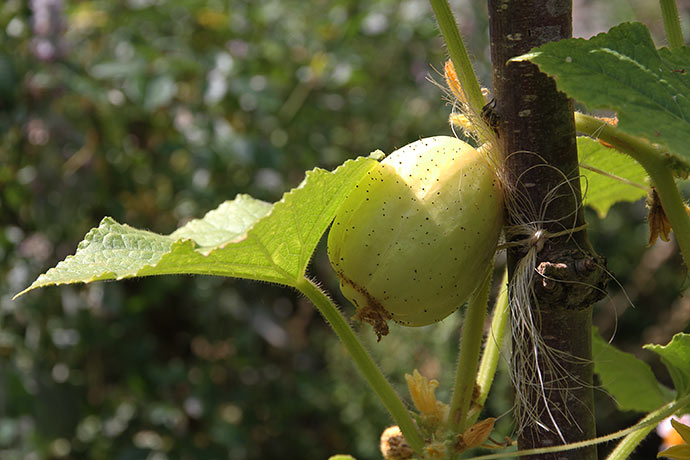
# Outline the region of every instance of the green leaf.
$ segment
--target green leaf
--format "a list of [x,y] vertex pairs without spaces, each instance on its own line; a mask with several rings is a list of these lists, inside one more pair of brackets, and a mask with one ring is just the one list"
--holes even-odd
[[642,412],[649,412],[667,403],[671,399],[667,391],[658,382],[653,374],[649,365],[631,354],[619,350],[602,339],[596,328],[593,328],[593,338],[592,342],[593,350],[594,367],[603,388],[613,396],[621,410],[632,410]]
[[225,202],[216,209],[208,212],[202,219],[194,219],[178,229],[169,236],[176,240],[188,238],[193,240],[201,247],[211,248],[241,238],[253,224],[270,212],[273,205],[263,201],[255,199],[248,195],[238,195],[234,200]]
[[646,27],[639,23],[625,23],[611,29],[608,33],[600,34],[588,40],[580,39],[571,39],[548,43],[514,60],[529,60],[537,64],[542,71],[555,77],[559,89],[585,104],[591,109],[608,109],[616,112],[619,120],[618,128],[629,135],[642,136],[655,143],[665,145],[674,155],[690,166],[690,47],[657,50]]
[[328,460],[356,460],[354,456],[343,454],[338,454],[336,455],[330,456]]
[[686,444],[690,444],[690,427],[674,419],[671,419],[672,426],[675,430],[681,437]]
[[657,458],[669,458],[675,460],[690,460],[690,446],[686,445],[676,445],[678,446],[673,446],[657,454]]
[[647,176],[646,172],[636,161],[612,148],[606,147],[597,141],[588,137],[577,137],[579,162],[581,167],[582,181],[582,188],[584,195],[584,204],[593,208],[601,218],[605,217],[612,204],[623,201],[633,202],[647,195],[645,180]]
[[38,287],[110,279],[121,279],[140,276],[168,274],[202,274],[238,277],[293,285],[302,279],[314,249],[333,218],[338,208],[349,192],[377,162],[369,157],[348,161],[333,172],[317,169],[307,172],[305,180],[273,205],[242,194],[206,214],[203,219],[193,220],[170,235],[163,235],[136,229],[107,217],[86,235],[75,253],[41,276],[18,296]]
[[665,346],[650,344],[645,345],[644,348],[648,349],[660,355],[662,361],[667,368],[674,384],[674,386],[678,393],[678,397],[682,397],[690,393],[690,334],[678,333],[673,338],[671,342]]

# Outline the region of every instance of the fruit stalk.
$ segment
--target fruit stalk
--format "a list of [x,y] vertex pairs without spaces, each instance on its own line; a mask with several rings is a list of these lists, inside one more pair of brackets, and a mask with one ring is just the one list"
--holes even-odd
[[476,292],[472,295],[468,304],[461,335],[459,355],[454,389],[451,401],[449,413],[450,425],[455,433],[463,433],[469,426],[469,413],[473,402],[473,395],[476,382],[487,307],[492,278],[493,264],[487,272],[484,280]]
[[682,33],[677,6],[675,0],[660,0],[660,5],[664,24],[665,32],[668,44],[671,49],[680,47],[684,45]]
[[[479,395],[476,402],[478,407],[482,408],[488,396],[496,371],[505,340],[505,336],[509,318],[508,309],[507,268],[506,268],[500,282],[499,287],[500,291],[496,300],[492,316],[492,320],[477,373],[477,383],[479,387]],[[477,421],[478,413],[469,420],[469,426]]]
[[329,297],[311,280],[303,278],[295,287],[310,299],[336,333],[362,374],[381,401],[403,433],[405,439],[419,456],[425,444],[407,409],[390,384],[356,336],[347,321]]
[[637,161],[647,172],[659,196],[665,213],[670,223],[686,264],[690,263],[690,218],[686,210],[684,201],[675,183],[668,157],[661,146],[652,144],[644,139],[626,134],[597,118],[579,113],[575,113],[575,118],[578,131],[600,139],[611,145],[617,150],[628,155]]
[[461,86],[467,97],[468,102],[472,110],[476,113],[480,113],[486,102],[481,90],[481,88],[475,73],[470,59],[459,31],[454,17],[447,0],[429,0],[436,16],[438,24],[447,46],[449,54],[459,78]]

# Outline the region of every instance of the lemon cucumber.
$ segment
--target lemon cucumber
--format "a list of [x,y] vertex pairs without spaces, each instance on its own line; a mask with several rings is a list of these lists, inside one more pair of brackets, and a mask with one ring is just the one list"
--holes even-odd
[[328,237],[329,259],[339,278],[342,293],[357,306],[357,317],[372,324],[380,337],[388,332],[387,319],[408,326],[423,326],[442,320],[464,303],[481,282],[494,255],[502,224],[503,211],[502,192],[493,169],[473,147],[453,137],[439,136],[424,139],[411,143],[389,155],[360,182],[339,209]]

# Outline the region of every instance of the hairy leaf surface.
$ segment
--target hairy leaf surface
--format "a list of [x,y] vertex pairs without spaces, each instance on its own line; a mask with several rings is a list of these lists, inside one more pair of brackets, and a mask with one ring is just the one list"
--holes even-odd
[[690,393],[690,334],[678,333],[673,338],[671,342],[664,346],[651,344],[645,345],[644,348],[648,349],[660,355],[662,361],[667,368],[672,379],[676,390],[678,391],[678,398]]
[[333,172],[317,169],[308,172],[302,184],[284,195],[280,201],[272,205],[245,195],[239,195],[233,200],[224,203],[201,219],[194,220],[169,235],[162,235],[121,224],[109,217],[104,218],[98,227],[91,230],[79,245],[76,252],[38,278],[33,284],[18,295],[39,287],[54,285],[165,274],[200,274],[238,277],[293,285],[303,277],[312,254],[319,240],[334,217],[336,211],[349,192],[376,163],[373,158],[361,158],[348,161]]
[[646,27],[639,23],[624,23],[590,39],[571,39],[547,43],[514,60],[529,60],[538,65],[541,70],[555,78],[559,89],[587,105],[589,109],[608,109],[616,112],[619,120],[618,129],[632,135],[645,137],[652,142],[664,145],[687,167],[690,163],[690,47],[681,47],[670,50],[664,48],[657,50]]
[[621,351],[603,340],[594,327],[592,341],[595,372],[599,377],[601,385],[608,393],[612,395],[621,410],[632,410],[642,412],[651,411],[670,401],[668,389],[662,387],[656,379],[649,365],[629,353]]
[[605,217],[611,206],[618,202],[633,202],[646,196],[648,191],[644,190],[647,175],[645,171],[636,161],[612,148],[606,147],[597,141],[588,137],[577,137],[578,153],[582,176],[581,187],[583,192],[584,204],[593,208],[601,218]]
[[649,412],[665,404],[671,399],[668,389],[659,384],[648,364],[629,353],[620,350],[603,340],[596,329],[592,329],[592,357],[594,361],[594,371],[598,375],[601,386],[615,399],[620,410],[632,410],[640,412]]

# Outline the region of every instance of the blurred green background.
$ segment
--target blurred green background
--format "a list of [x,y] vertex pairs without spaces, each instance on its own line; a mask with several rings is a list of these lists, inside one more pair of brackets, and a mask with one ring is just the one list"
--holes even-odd
[[[0,458],[11,460],[76,459],[113,460],[326,458],[334,453],[351,453],[361,460],[378,458],[378,436],[390,420],[347,359],[343,349],[311,305],[295,292],[272,285],[205,277],[169,277],[44,289],[10,300],[38,275],[72,252],[85,233],[105,216],[165,234],[241,192],[272,202],[301,181],[307,168],[333,168],[345,160],[378,149],[389,152],[423,136],[451,133],[446,122],[450,107],[430,78],[440,82],[445,52],[427,1],[289,0],[272,1],[168,0],[6,0],[0,4]],[[658,244],[647,250],[644,205],[617,205],[603,222],[589,214],[593,244],[606,257],[619,283],[611,283],[610,296],[597,307],[596,322],[607,338],[617,331],[613,343],[650,361],[662,379],[668,379],[659,363],[638,348],[645,342],[665,343],[688,323],[687,275],[674,244]],[[454,371],[459,314],[438,325],[419,329],[398,328],[378,345],[371,330],[360,328],[369,348],[401,394],[406,395],[403,374],[415,368],[442,382],[438,394],[447,399]],[[588,37],[624,20],[644,20],[661,45],[664,37],[655,1],[575,1],[575,34]],[[490,84],[485,2],[454,1],[453,5],[482,82]],[[609,397],[597,391],[602,434],[635,421],[641,414],[617,414]],[[340,297],[323,249],[314,258],[312,270],[351,315],[352,307]],[[505,374],[500,375],[487,414],[502,415],[511,407],[511,393]],[[659,440],[651,436],[638,452],[642,459],[655,455]],[[509,414],[501,419],[501,430],[510,434]],[[690,6],[680,1],[682,16],[687,22]]]

